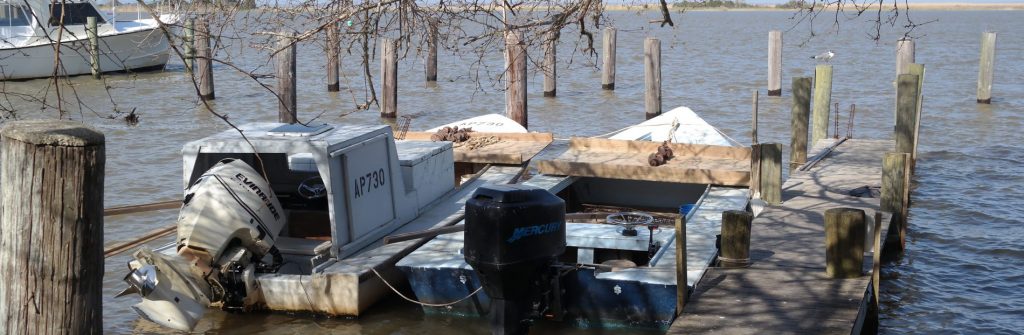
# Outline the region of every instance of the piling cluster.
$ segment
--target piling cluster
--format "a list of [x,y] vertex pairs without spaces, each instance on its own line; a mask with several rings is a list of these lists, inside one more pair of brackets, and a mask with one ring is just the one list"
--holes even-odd
[[672,150],[668,145],[668,141],[664,141],[662,145],[657,148],[657,152],[650,154],[648,159],[648,163],[652,166],[659,166],[665,164],[669,160],[675,156]]

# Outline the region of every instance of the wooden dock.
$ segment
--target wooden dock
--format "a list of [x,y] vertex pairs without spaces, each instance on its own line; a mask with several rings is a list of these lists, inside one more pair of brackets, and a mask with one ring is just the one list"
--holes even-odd
[[[831,279],[826,276],[824,213],[827,209],[841,207],[864,209],[869,229],[875,227],[876,211],[881,215],[880,239],[885,242],[891,215],[878,210],[880,202],[878,191],[882,182],[882,159],[886,152],[893,150],[895,143],[890,140],[845,140],[835,146],[838,140],[826,139],[815,144],[806,171],[794,170],[783,186],[783,203],[778,206],[769,206],[754,219],[751,230],[750,253],[750,266],[746,268],[710,268],[696,286],[683,312],[670,327],[668,334],[718,333],[723,334],[860,334],[863,329],[875,329],[872,323],[872,282],[875,266],[874,247],[866,248],[862,277],[850,279]],[[872,243],[876,236],[872,230],[866,237]]]

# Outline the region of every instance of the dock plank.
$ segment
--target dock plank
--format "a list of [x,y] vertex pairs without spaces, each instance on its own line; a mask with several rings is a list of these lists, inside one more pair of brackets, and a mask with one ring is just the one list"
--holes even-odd
[[[694,290],[689,303],[671,326],[667,334],[850,334],[862,320],[865,295],[870,286],[873,256],[870,251],[865,256],[863,277],[848,279],[830,279],[825,276],[825,253],[824,210],[838,207],[851,207],[865,210],[869,227],[873,227],[873,216],[879,209],[879,199],[867,191],[881,187],[881,157],[895,146],[892,140],[847,140],[834,147],[835,140],[828,139],[817,142],[813,150],[823,157],[803,171],[795,170],[783,185],[783,204],[767,207],[753,222],[751,232],[751,265],[747,268],[709,268]],[[889,222],[891,215],[882,211],[882,222]],[[888,225],[883,223],[882,234],[884,240]]]

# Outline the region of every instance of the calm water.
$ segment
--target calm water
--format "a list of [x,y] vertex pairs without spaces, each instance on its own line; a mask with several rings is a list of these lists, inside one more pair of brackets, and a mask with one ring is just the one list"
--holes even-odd
[[[885,333],[1015,333],[1024,330],[1024,260],[1023,239],[1024,133],[1024,23],[1019,12],[966,12],[912,11],[915,22],[937,21],[918,28],[917,61],[927,66],[918,173],[915,182],[907,253],[899,260],[883,268],[881,330]],[[855,138],[888,138],[893,120],[894,41],[904,32],[897,28],[884,29],[879,43],[870,38],[873,29],[866,19],[842,19],[837,30],[821,19],[812,39],[806,24],[795,24],[788,12],[691,12],[675,16],[677,29],[658,29],[646,23],[653,13],[613,13],[614,24],[620,27],[616,91],[602,91],[595,60],[579,53],[572,33],[564,33],[559,53],[562,60],[557,99],[541,97],[539,75],[530,78],[530,130],[555,132],[559,137],[595,135],[612,131],[643,120],[642,38],[651,35],[661,37],[665,108],[687,105],[740,142],[749,142],[751,90],[761,89],[760,141],[788,143],[791,77],[812,75],[814,63],[809,57],[831,47],[836,53],[833,101],[842,104],[841,133],[845,134],[848,104],[856,103]],[[185,143],[227,128],[199,106],[179,61],[172,61],[165,73],[107,76],[108,96],[101,83],[84,76],[71,79],[81,101],[68,116],[98,126],[107,136],[106,206],[138,204],[181,196],[180,147]],[[475,57],[442,54],[437,84],[423,84],[422,63],[413,52],[400,66],[399,114],[416,114],[413,130],[481,114],[503,112],[503,96],[493,78],[500,72],[501,55],[497,49],[478,67],[470,65]],[[211,311],[197,330],[209,332],[420,334],[425,333],[482,333],[488,328],[479,320],[426,317],[416,306],[393,299],[379,304],[359,321],[270,314],[240,316]],[[299,119],[341,123],[381,123],[376,110],[355,111],[353,106],[365,100],[356,56],[346,56],[342,93],[325,93],[324,58],[319,45],[308,43],[299,50]],[[276,120],[276,100],[262,87],[223,66],[215,66],[217,98],[211,107],[238,123]],[[112,299],[122,285],[127,255],[106,260],[104,327],[107,333],[167,332],[139,319],[128,307],[136,298]],[[975,99],[980,33],[988,29],[999,32],[993,105],[977,105]],[[106,243],[133,239],[143,232],[174,222],[175,211],[106,219]],[[767,31],[794,27],[785,33],[783,97],[765,97]],[[263,53],[231,47],[232,59],[248,69],[271,74]],[[55,117],[54,113],[9,94],[0,106],[17,109],[20,118]],[[48,87],[45,81],[4,83],[3,91],[38,94]],[[114,112],[113,100],[121,111],[136,109],[142,123],[132,128],[121,121],[101,118]],[[568,330],[542,325],[543,332],[560,333]]]

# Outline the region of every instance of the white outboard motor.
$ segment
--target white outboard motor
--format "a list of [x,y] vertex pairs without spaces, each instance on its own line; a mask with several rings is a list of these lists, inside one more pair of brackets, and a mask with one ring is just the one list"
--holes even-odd
[[[281,257],[273,244],[287,221],[283,209],[267,181],[256,171],[240,159],[224,159],[204,173],[187,189],[177,223],[176,257],[145,250],[135,253],[135,259],[129,265],[132,270],[124,280],[131,286],[121,294],[134,292],[143,296],[143,302],[134,307],[142,316],[161,325],[182,330],[191,330],[202,315],[206,306],[217,306],[227,310],[246,310],[258,303],[260,291],[255,277],[256,272],[274,272],[281,262]],[[273,257],[269,262],[263,259],[269,254]]]

